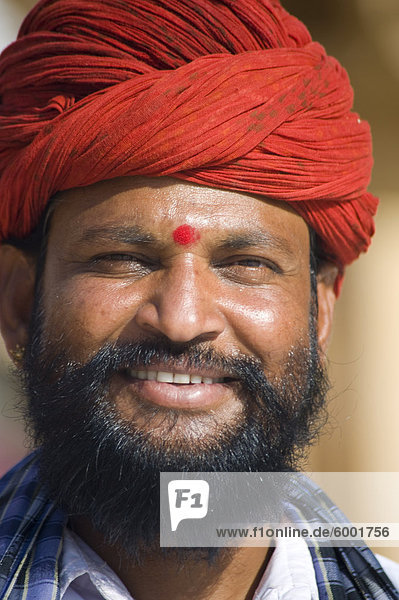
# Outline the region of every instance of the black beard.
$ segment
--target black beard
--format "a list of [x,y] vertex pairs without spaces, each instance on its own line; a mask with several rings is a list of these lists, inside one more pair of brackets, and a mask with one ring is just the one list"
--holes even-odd
[[[310,349],[299,345],[288,354],[283,375],[270,382],[266,377],[260,361],[244,356],[234,358],[223,356],[207,344],[171,344],[163,340],[149,340],[134,344],[107,344],[83,366],[72,361],[52,344],[46,343],[41,331],[40,310],[36,312],[22,372],[23,385],[28,399],[25,416],[34,442],[40,449],[40,476],[50,498],[71,516],[78,515],[87,517],[108,543],[116,546],[134,562],[140,562],[146,553],[159,547],[159,473],[163,471],[187,472],[220,471],[285,471],[294,469],[325,420],[323,408],[328,385],[326,373],[318,356],[315,333],[311,331]],[[173,430],[179,418],[177,411],[169,411],[172,422],[161,442],[155,443],[150,434],[136,427],[134,422],[124,420],[109,395],[110,379],[122,369],[147,366],[151,363],[164,362],[189,366],[222,369],[238,380],[243,410],[236,422],[193,443],[191,436],[174,441]],[[218,549],[213,548],[205,555],[210,559],[215,558]]]

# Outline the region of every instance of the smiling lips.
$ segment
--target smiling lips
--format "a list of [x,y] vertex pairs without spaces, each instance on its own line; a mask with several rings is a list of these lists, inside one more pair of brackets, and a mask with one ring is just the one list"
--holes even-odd
[[192,409],[196,410],[211,409],[224,401],[232,392],[228,383],[234,381],[231,377],[222,377],[215,373],[212,377],[206,374],[149,369],[127,369],[126,374],[130,385],[143,401],[160,406],[173,409]]

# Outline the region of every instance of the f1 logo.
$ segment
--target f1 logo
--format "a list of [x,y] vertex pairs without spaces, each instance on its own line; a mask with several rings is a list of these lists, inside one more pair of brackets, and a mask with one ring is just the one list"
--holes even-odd
[[207,481],[203,480],[173,480],[168,483],[168,494],[171,524],[171,530],[175,532],[181,520],[188,519],[200,519],[205,517],[208,511],[209,497],[209,485]]

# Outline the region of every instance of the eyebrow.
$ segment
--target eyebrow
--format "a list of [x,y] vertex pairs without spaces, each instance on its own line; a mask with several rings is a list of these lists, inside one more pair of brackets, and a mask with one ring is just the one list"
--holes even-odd
[[[115,225],[111,225],[89,227],[82,235],[77,242],[82,244],[105,241],[112,241],[129,245],[145,244],[158,245],[162,245],[156,237],[138,225],[127,226]],[[232,249],[236,250],[258,246],[261,246],[277,250],[291,257],[294,251],[287,240],[273,234],[258,230],[254,231],[235,232],[230,234],[226,237],[221,239],[218,245],[222,249]]]
[[150,233],[138,226],[105,225],[107,226],[92,227],[86,230],[81,236],[78,241],[78,243],[89,243],[101,241],[113,241],[129,245],[142,244],[155,244],[157,241],[155,237]]
[[293,249],[287,240],[278,236],[262,231],[252,231],[248,232],[232,233],[221,241],[221,248],[226,249],[238,249],[250,248],[256,246],[262,246],[277,250],[291,256],[293,253]]

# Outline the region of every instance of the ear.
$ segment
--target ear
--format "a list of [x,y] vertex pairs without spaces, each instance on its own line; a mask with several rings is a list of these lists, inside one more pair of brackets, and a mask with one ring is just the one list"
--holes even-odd
[[332,328],[334,308],[336,299],[334,288],[335,281],[338,274],[338,267],[332,263],[326,262],[321,265],[318,272],[317,279],[318,311],[318,340],[320,348],[325,355],[327,350]]
[[12,353],[19,347],[23,348],[27,344],[29,326],[34,294],[35,272],[35,261],[31,256],[10,245],[5,244],[0,247],[0,327],[8,353],[12,359]]

